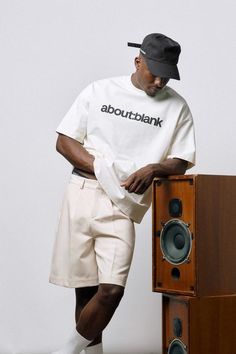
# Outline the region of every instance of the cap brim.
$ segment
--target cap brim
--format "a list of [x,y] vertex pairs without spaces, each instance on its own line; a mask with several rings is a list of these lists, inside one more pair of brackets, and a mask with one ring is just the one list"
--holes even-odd
[[167,64],[155,61],[146,57],[145,58],[148,68],[150,71],[154,76],[158,76],[164,78],[170,78],[178,80],[180,80],[180,77],[178,69],[176,65]]
[[127,42],[127,45],[130,47],[140,48],[141,46],[141,44],[131,42]]

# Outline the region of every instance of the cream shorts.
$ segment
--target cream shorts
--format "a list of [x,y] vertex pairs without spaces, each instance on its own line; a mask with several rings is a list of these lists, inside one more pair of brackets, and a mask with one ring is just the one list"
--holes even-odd
[[49,282],[57,285],[74,288],[98,285],[100,283],[107,283],[125,286],[131,263],[134,249],[135,239],[135,231],[133,221],[121,211],[110,199],[103,190],[97,180],[88,179],[77,175],[72,174],[65,193],[60,212],[58,226],[54,243],[49,280]]

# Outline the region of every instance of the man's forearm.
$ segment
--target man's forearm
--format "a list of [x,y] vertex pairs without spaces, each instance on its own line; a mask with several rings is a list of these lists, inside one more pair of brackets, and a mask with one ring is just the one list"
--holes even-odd
[[61,154],[75,167],[84,171],[94,174],[94,170],[93,166],[94,156],[90,154],[89,153],[78,141],[67,136],[60,134],[59,135],[57,140],[56,147],[57,151]]
[[185,173],[188,165],[188,162],[184,160],[179,159],[175,158],[177,159],[168,159],[160,163],[152,164],[150,164],[150,167],[153,172],[153,177],[162,177],[172,175],[180,175]]

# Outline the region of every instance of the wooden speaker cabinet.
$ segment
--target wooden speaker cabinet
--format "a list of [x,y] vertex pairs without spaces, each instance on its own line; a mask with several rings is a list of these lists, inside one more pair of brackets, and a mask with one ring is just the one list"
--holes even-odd
[[163,354],[231,354],[236,353],[236,338],[235,334],[236,312],[236,295],[204,297],[191,297],[176,295],[169,295],[163,294],[162,298],[163,304],[162,320],[163,332]]
[[185,175],[183,176],[173,176],[166,178],[155,178],[153,184],[153,291],[196,296],[225,295],[236,293],[236,176],[200,175]]

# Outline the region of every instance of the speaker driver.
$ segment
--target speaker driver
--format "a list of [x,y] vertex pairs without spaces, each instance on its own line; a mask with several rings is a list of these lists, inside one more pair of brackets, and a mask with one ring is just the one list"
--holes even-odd
[[168,350],[168,354],[187,354],[186,347],[183,342],[178,339],[174,339],[170,344]]
[[164,258],[172,264],[179,264],[183,263],[187,260],[189,255],[191,251],[192,243],[192,239],[191,234],[187,225],[182,221],[178,219],[171,219],[166,223],[161,231],[160,238],[160,245]]

